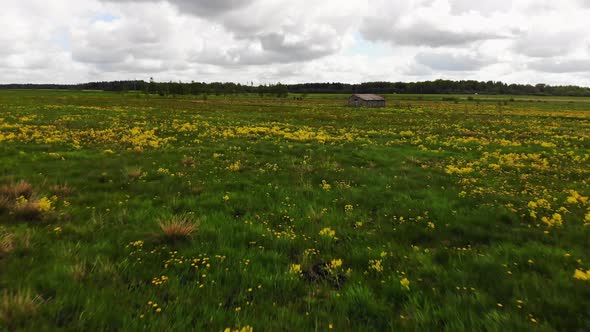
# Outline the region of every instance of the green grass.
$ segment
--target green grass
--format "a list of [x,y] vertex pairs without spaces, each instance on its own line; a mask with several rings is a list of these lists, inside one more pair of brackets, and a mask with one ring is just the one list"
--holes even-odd
[[[303,100],[251,96],[163,97],[95,92],[1,91],[0,96],[0,187],[26,181],[34,187],[29,203],[46,197],[52,204],[27,218],[20,217],[14,196],[0,202],[0,287],[6,291],[0,302],[0,324],[7,330],[90,330],[160,331],[237,329],[251,325],[256,331],[354,330],[543,331],[590,331],[590,281],[573,278],[575,270],[590,270],[590,170],[590,106],[585,99],[534,98],[504,96],[442,101],[442,96],[388,96],[389,106],[384,109],[355,109],[344,107],[347,95],[309,95]],[[194,220],[190,235],[164,236],[162,220]]]

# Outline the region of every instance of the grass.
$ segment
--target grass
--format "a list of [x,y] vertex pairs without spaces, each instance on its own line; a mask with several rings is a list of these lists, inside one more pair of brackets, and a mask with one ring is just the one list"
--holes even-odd
[[127,330],[131,331],[192,330],[273,330],[402,331],[429,330],[470,331],[589,331],[590,267],[590,104],[587,99],[508,96],[433,96],[391,95],[385,109],[353,109],[344,107],[347,95],[310,95],[303,99],[277,99],[250,95],[168,98],[97,92],[31,91],[0,91],[0,285],[3,290],[0,330]]

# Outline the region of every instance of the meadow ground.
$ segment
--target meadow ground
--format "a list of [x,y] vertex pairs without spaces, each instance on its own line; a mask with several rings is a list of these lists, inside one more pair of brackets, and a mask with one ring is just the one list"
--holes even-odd
[[391,96],[386,109],[353,109],[342,106],[348,96],[311,95],[302,100],[263,98],[257,96],[168,98],[96,92],[4,91],[0,93],[0,320],[5,330],[126,331],[236,330],[241,331],[377,331],[523,331],[590,331],[590,107],[588,100],[505,96],[486,98],[427,96]]

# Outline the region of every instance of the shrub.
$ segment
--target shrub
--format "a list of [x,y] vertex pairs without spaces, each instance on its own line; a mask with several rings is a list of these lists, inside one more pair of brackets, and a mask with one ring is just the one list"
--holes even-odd
[[455,97],[442,97],[442,101],[447,101],[457,103],[459,102],[459,99]]

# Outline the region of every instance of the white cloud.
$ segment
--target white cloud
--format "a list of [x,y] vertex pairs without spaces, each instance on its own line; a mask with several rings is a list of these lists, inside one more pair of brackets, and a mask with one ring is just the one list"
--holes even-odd
[[[168,0],[170,4],[178,7],[180,11],[192,14],[193,15],[207,17],[215,16],[225,14],[248,6],[254,3],[257,0]],[[152,3],[160,1],[158,0],[104,0],[104,1],[122,4],[127,3]]]
[[417,54],[415,58],[417,63],[436,71],[475,71],[494,63],[496,60],[477,53],[473,54],[462,52],[443,52],[437,51],[435,52],[422,52]]
[[576,50],[582,42],[580,31],[548,31],[542,27],[538,27],[521,36],[515,42],[515,51],[519,54],[526,55],[532,57],[542,57],[540,58],[553,57],[563,55],[567,55]]
[[555,59],[551,60],[543,59],[536,60],[529,63],[529,68],[539,72],[552,73],[583,73],[585,72],[590,74],[590,59]]
[[158,80],[268,82],[346,81],[357,82],[376,80],[419,80],[440,78],[498,80],[513,82],[590,85],[590,67],[585,59],[590,58],[590,38],[584,32],[590,30],[590,2],[583,0],[566,0],[559,2],[548,0],[415,0],[401,1],[379,0],[351,1],[345,0],[91,0],[74,2],[70,0],[23,0],[4,4],[0,16],[0,77],[1,83],[18,82],[78,82],[115,79],[147,79],[152,76]]

